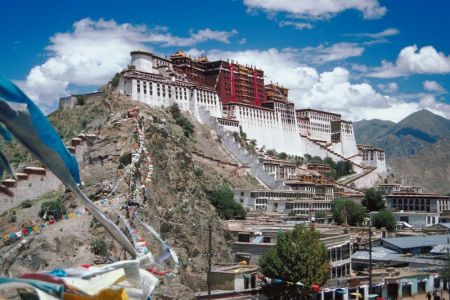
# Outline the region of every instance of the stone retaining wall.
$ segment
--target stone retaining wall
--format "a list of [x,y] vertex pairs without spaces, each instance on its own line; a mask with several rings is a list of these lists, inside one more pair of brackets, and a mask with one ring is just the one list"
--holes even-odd
[[[17,179],[10,178],[3,180],[0,184],[0,214],[8,210],[18,206],[26,200],[33,200],[55,191],[62,189],[63,185],[61,182],[53,173],[46,169],[41,167],[25,167],[21,172],[17,173]],[[95,135],[86,135],[82,134],[70,140],[68,148],[70,152],[74,154],[80,164],[83,160],[83,156],[89,148],[90,143],[95,139]]]

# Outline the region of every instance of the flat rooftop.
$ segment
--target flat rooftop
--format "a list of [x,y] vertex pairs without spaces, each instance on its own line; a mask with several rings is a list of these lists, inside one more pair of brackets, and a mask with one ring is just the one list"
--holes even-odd
[[450,239],[450,235],[431,235],[427,236],[420,236],[420,239],[416,236],[406,237],[384,238],[381,239],[383,245],[386,243],[394,246],[401,249],[407,249],[427,247],[433,247],[440,244],[447,244]]

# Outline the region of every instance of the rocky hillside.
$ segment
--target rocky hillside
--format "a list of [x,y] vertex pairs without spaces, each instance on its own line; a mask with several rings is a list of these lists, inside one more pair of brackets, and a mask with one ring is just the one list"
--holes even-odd
[[423,185],[425,190],[440,193],[446,193],[450,192],[450,120],[437,115],[426,110],[422,110],[410,115],[398,123],[393,123],[388,121],[374,120],[366,120],[354,122],[356,139],[358,143],[374,144],[385,149],[389,165],[397,172],[408,178],[411,183]]
[[[258,181],[237,165],[221,146],[220,142],[208,128],[190,119],[194,127],[194,134],[187,138],[170,113],[135,102],[117,94],[109,94],[102,102],[88,103],[67,111],[57,111],[49,117],[62,136],[69,138],[80,131],[95,134],[98,138],[92,145],[86,154],[81,169],[82,180],[86,183],[85,192],[94,200],[109,198],[112,191],[117,185],[116,197],[128,199],[131,191],[130,176],[124,172],[131,161],[131,152],[139,145],[135,131],[135,119],[125,117],[127,109],[138,106],[143,119],[145,138],[145,146],[149,151],[153,167],[153,173],[150,180],[145,180],[145,175],[151,167],[148,161],[143,159],[138,162],[138,173],[131,175],[138,177],[143,185],[142,194],[146,199],[145,206],[141,210],[144,219],[159,232],[175,250],[181,260],[182,266],[179,275],[174,278],[165,278],[156,293],[165,299],[176,298],[191,298],[192,292],[205,288],[206,276],[206,260],[208,223],[213,227],[214,263],[231,263],[232,259],[229,237],[223,229],[224,224],[207,198],[221,185],[226,183],[234,187],[247,188],[258,188]],[[102,228],[96,227],[89,215],[78,219],[70,220],[70,225],[60,224],[43,238],[38,236],[26,247],[22,249],[8,262],[7,271],[13,274],[60,266],[67,267],[74,264],[92,263],[93,255],[88,255],[90,243],[95,239],[102,238],[112,241]],[[69,193],[59,195],[70,209],[79,206]],[[25,223],[37,217],[38,207],[27,209],[28,215],[17,222]],[[147,236],[152,253],[158,254],[161,250],[158,243]],[[4,214],[0,223],[7,224],[9,216]],[[30,264],[28,258],[39,263]],[[18,208],[18,218],[22,214]]]

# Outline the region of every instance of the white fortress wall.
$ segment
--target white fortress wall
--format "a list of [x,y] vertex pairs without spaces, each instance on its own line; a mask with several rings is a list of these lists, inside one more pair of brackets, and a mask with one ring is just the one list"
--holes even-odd
[[357,147],[356,144],[352,122],[344,121],[342,121],[341,133],[341,137],[342,149],[341,155],[347,158],[358,154],[359,152]]
[[249,140],[255,140],[259,148],[265,147],[266,150],[271,149],[275,149],[279,152],[284,152],[295,155],[303,155],[306,148],[304,142],[300,139],[296,124],[292,124],[292,126],[286,126],[287,124],[282,123],[280,114],[272,110],[256,108],[248,106],[233,105],[234,115]]
[[206,109],[210,114],[212,116],[220,119],[223,115],[222,110],[222,105],[218,95],[215,91],[207,89],[195,88],[192,91],[192,99],[189,101],[191,104],[187,110],[190,109],[190,111],[199,122],[202,123],[202,120],[200,116],[200,108]]

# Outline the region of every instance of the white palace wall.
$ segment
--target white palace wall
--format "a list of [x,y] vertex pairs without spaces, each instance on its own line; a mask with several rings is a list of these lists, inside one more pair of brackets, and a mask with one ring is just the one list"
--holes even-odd
[[222,106],[219,98],[217,94],[214,90],[206,88],[194,86],[178,80],[164,80],[156,79],[152,80],[151,73],[147,80],[132,78],[127,80],[121,79],[121,84],[119,84],[119,91],[130,96],[134,100],[145,103],[151,106],[155,106],[164,108],[177,103],[181,110],[192,113],[200,123],[199,108],[201,107],[207,109],[213,117],[222,117]]
[[300,137],[299,131],[296,121],[292,123],[281,122],[281,113],[273,110],[239,105],[231,106],[232,111],[228,111],[239,123],[244,133],[246,133],[248,139],[255,140],[259,148],[265,147],[266,150],[271,149],[275,149],[279,152],[284,152],[293,155],[303,155],[308,152],[313,156],[317,155],[322,157],[326,157],[325,151],[318,146],[312,145],[305,139]]

